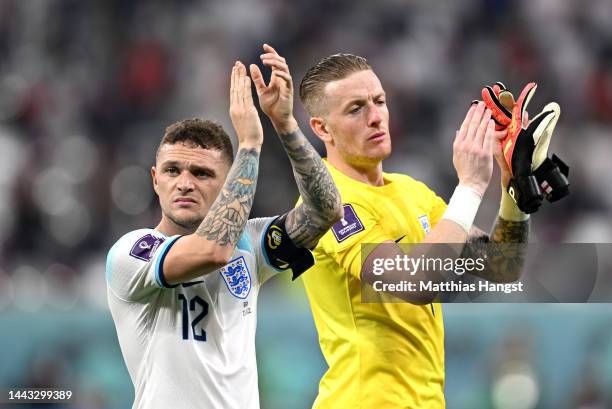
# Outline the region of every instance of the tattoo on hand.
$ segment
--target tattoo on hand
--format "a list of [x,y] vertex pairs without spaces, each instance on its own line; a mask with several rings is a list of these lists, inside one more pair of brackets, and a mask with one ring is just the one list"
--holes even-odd
[[259,153],[256,149],[240,149],[236,156],[235,161],[227,177],[225,184],[204,220],[195,233],[212,241],[216,241],[221,245],[235,245],[239,239],[246,223],[253,203],[258,173]]

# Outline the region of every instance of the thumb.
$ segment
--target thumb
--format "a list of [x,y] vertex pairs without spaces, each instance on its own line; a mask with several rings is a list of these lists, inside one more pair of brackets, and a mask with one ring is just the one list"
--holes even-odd
[[506,138],[508,131],[506,127],[505,129],[501,130],[495,130],[493,133],[494,140],[496,140],[500,142],[504,140]]
[[[545,110],[536,116],[533,120],[529,122],[527,129],[533,136],[534,134],[534,139],[542,134],[542,130],[549,126],[550,122],[556,118],[556,112],[552,109],[548,109],[550,110]],[[535,142],[537,143],[537,139]]]
[[265,91],[266,85],[263,78],[262,74],[258,66],[252,63],[249,67],[251,77],[255,85],[256,90],[258,95],[260,95]]

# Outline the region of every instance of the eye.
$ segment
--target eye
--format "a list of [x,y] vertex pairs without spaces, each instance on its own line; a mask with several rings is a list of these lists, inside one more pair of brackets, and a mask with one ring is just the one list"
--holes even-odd
[[376,104],[381,106],[386,104],[386,102],[385,98],[380,98],[376,100]]
[[172,175],[175,175],[179,173],[178,170],[178,168],[174,166],[169,166],[171,167],[166,168],[165,172]]
[[213,175],[209,172],[204,170],[196,170],[195,172],[194,170],[194,175],[199,178],[207,178],[212,176]]
[[361,108],[361,106],[356,106],[352,107],[349,111],[349,114],[353,114],[358,113]]

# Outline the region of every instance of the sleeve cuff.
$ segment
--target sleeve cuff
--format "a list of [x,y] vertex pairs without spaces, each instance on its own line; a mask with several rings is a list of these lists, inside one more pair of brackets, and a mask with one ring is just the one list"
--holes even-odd
[[176,242],[176,241],[183,236],[176,236],[171,238],[164,243],[159,251],[156,262],[155,267],[155,279],[158,286],[162,288],[174,288],[178,286],[178,284],[174,285],[171,285],[165,280],[163,272],[163,266],[165,258],[167,254],[170,249]]

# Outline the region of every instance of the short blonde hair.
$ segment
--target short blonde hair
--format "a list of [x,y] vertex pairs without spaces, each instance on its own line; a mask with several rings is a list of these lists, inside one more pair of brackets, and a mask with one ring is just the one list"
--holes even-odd
[[320,116],[323,112],[323,103],[324,90],[327,83],[343,79],[356,72],[372,69],[365,58],[351,54],[335,54],[324,58],[306,72],[300,84],[300,99],[310,116]]

